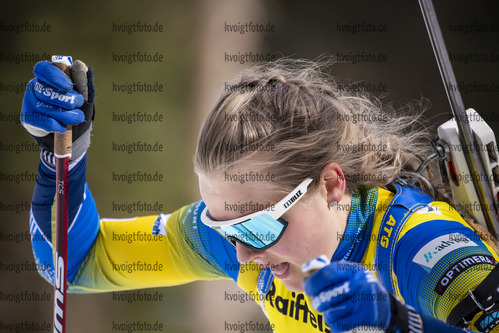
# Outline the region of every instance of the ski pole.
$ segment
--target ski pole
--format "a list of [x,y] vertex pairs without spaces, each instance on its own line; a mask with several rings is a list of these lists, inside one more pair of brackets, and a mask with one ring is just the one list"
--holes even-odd
[[497,238],[497,233],[499,226],[499,218],[497,210],[494,204],[494,196],[490,187],[485,183],[484,179],[488,179],[488,177],[478,152],[474,137],[471,130],[469,121],[457,83],[438,22],[432,0],[419,0],[421,9],[427,30],[448,99],[450,107],[458,128],[458,136],[463,153],[479,203],[485,219],[485,224],[489,232]]
[[[66,332],[66,303],[67,285],[66,287],[67,275],[68,219],[68,172],[69,160],[72,150],[72,132],[70,124],[64,133],[55,133],[54,138],[54,154],[56,158],[56,237],[55,247],[56,251],[55,259],[54,306],[53,331],[62,333]],[[52,56],[52,63],[59,68],[71,79],[70,66],[73,60],[68,56]]]

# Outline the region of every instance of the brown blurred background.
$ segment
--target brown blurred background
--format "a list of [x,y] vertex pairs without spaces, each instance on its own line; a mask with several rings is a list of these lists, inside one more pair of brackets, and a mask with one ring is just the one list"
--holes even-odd
[[[322,55],[351,57],[331,67],[331,73],[342,83],[362,81],[383,88],[372,93],[395,106],[423,97],[431,100],[432,106],[426,113],[431,125],[438,125],[449,118],[449,108],[417,1],[247,1],[236,0],[196,1],[91,1],[77,3],[24,1],[10,2],[0,12],[0,173],[0,266],[33,260],[30,241],[11,242],[8,237],[28,231],[28,212],[23,205],[31,200],[34,181],[16,181],[5,178],[15,173],[36,172],[39,158],[38,152],[12,152],[8,146],[33,142],[18,120],[25,83],[33,77],[32,69],[37,60],[16,61],[15,57],[27,53],[37,57],[54,54],[69,54],[94,68],[97,88],[96,113],[91,147],[88,152],[88,180],[101,217],[123,217],[145,214],[140,212],[127,213],[113,210],[113,203],[139,201],[162,204],[165,214],[200,198],[192,165],[198,131],[202,120],[216,99],[225,82],[250,63],[229,62],[226,56],[249,52],[267,55],[314,59]],[[256,304],[225,301],[224,294],[237,292],[236,284],[226,281],[192,283],[184,286],[156,289],[164,297],[162,302],[126,302],[113,300],[112,294],[70,295],[68,302],[68,332],[112,332],[114,323],[138,320],[163,323],[163,332],[223,332],[226,322],[235,323],[250,320],[265,323],[265,317]],[[463,91],[464,104],[489,117],[497,113],[499,85],[499,23],[496,1],[435,1],[437,13],[458,81],[476,91]],[[34,271],[13,272],[3,268],[0,272],[0,325],[29,320],[38,324],[52,323],[52,302],[34,301],[19,303],[6,299],[5,295],[14,292],[52,293],[52,288]],[[130,184],[113,180],[113,174],[138,170],[164,174],[164,181],[156,183],[138,182]],[[163,144],[163,153],[125,153],[112,150],[112,142],[122,143],[138,141]],[[138,81],[164,85],[161,93],[126,93],[113,91],[113,84]],[[129,123],[113,120],[113,114],[140,112],[163,114],[163,121]],[[116,26],[139,21],[153,25],[157,23],[163,26],[162,32],[140,33],[119,32]],[[227,32],[225,26],[249,22],[275,25],[274,32]],[[134,52],[163,55],[163,62],[117,62],[115,56]],[[50,32],[10,32],[11,27],[24,23],[50,26]],[[352,27],[362,22],[384,27],[385,32],[353,32]],[[375,55],[375,62],[353,61],[352,56],[362,53]],[[475,31],[483,27],[492,25],[494,32]],[[488,122],[497,134],[498,122]],[[18,211],[10,209],[14,204],[22,204]]]

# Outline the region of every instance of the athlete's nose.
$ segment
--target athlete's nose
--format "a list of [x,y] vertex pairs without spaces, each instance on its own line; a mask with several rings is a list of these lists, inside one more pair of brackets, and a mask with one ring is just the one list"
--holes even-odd
[[247,264],[253,261],[257,258],[258,258],[261,253],[261,252],[256,251],[247,247],[236,241],[236,252],[239,263],[243,264]]

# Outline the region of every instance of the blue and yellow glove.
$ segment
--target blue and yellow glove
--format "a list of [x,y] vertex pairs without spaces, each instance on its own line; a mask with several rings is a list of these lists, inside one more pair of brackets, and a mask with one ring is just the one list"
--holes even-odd
[[315,310],[323,313],[324,319],[333,332],[346,332],[358,327],[371,327],[386,330],[392,317],[390,299],[389,294],[372,273],[366,270],[364,266],[347,262],[334,262],[313,273],[304,284],[306,294],[312,298],[312,305]]
[[347,332],[362,327],[368,327],[370,332],[375,329],[386,332],[471,332],[471,331],[449,325],[434,318],[422,316],[411,307],[405,305],[390,293],[386,289],[366,266],[350,262],[340,261],[330,263],[326,257],[322,256],[303,265],[302,269],[305,273],[315,271],[304,283],[305,293],[312,298],[312,306],[317,311],[323,313],[324,319],[332,332]]
[[90,143],[91,120],[93,120],[95,111],[94,104],[95,91],[93,83],[93,72],[83,62],[76,60],[71,67],[71,81],[60,69],[50,62],[44,61],[37,63],[34,68],[35,78],[28,83],[21,110],[21,122],[42,149],[42,157],[48,164],[53,166],[52,160],[55,132],[62,133],[66,130],[66,125],[77,125],[72,128],[73,146],[73,152],[69,162],[76,160],[84,154]]

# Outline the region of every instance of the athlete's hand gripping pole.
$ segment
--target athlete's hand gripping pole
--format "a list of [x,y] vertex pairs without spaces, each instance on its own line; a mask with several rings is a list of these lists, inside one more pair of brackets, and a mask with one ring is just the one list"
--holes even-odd
[[[90,134],[95,112],[94,104],[95,92],[93,81],[93,70],[77,59],[73,64],[71,57],[63,56],[54,56],[51,63],[47,61],[38,62],[34,67],[33,71],[35,78],[29,81],[24,97],[20,116],[22,124],[37,143],[41,149],[41,161],[47,169],[56,170],[56,235],[51,241],[57,254],[54,263],[55,268],[54,275],[47,278],[53,278],[55,287],[54,308],[54,332],[64,332],[66,317],[66,285],[69,263],[67,259],[68,227],[72,212],[68,200],[69,196],[68,169],[76,165],[83,158],[90,143]],[[65,133],[59,137],[58,133]]]
[[[68,125],[65,133],[55,133],[54,140],[54,154],[56,158],[56,241],[55,245],[56,249],[55,263],[54,304],[53,332],[66,332],[66,319],[67,269],[68,227],[68,183],[69,161],[72,151],[72,134],[71,125]],[[71,79],[70,65],[73,63],[71,57],[65,56],[52,56],[52,63],[58,67]]]

